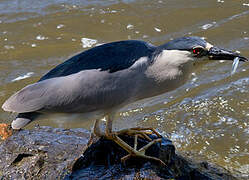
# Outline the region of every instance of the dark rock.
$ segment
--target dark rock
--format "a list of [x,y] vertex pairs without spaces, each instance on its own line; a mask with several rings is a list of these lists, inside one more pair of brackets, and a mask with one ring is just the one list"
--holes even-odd
[[[147,149],[147,155],[158,157],[166,163],[166,167],[157,162],[139,158],[131,158],[124,164],[122,164],[119,159],[128,154],[125,151],[113,142],[105,139],[101,139],[85,151],[84,155],[75,162],[72,170],[72,174],[67,176],[66,179],[171,179],[188,180],[197,179],[210,180],[237,179],[224,169],[220,167],[216,167],[212,166],[206,162],[195,163],[175,153],[175,148],[170,140],[163,138],[162,145],[158,143]],[[133,138],[123,136],[122,139],[133,147]],[[138,143],[140,147],[149,142],[140,139]]]
[[85,150],[90,134],[89,131],[82,129],[72,129],[70,130],[57,128],[45,127],[40,127],[33,130],[22,130],[14,134],[5,141],[2,142],[0,146],[0,173],[1,179],[57,179],[63,177],[67,174],[71,172],[71,169],[74,163],[81,155]]
[[[87,149],[86,146],[90,135],[89,131],[82,129],[73,129],[69,130],[65,129],[45,127],[39,127],[32,130],[24,130],[17,132],[5,141],[1,142],[0,147],[0,179],[181,179],[185,180],[190,179],[237,179],[223,168],[212,165],[206,162],[197,163],[175,153],[175,149],[170,140],[164,138],[161,147],[159,143],[153,145],[146,151],[147,155],[158,157],[166,163],[166,166],[163,166],[159,163],[155,161],[149,161],[145,159],[137,158],[132,157],[123,164],[120,162],[120,158],[128,154],[114,142],[102,138],[98,140]],[[134,141],[132,137],[122,136],[123,140],[132,146]],[[138,149],[147,143],[145,140],[139,139],[138,144]]]

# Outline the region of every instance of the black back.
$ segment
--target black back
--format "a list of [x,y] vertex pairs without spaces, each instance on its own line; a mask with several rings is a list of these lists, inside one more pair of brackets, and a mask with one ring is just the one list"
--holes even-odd
[[92,48],[72,57],[66,61],[60,64],[43,76],[39,81],[40,81],[56,77],[66,76],[72,74],[79,72],[83,70],[95,69],[99,69],[102,71],[108,71],[111,73],[122,70],[128,68],[134,64],[138,59],[145,56],[151,58],[156,49],[156,47],[143,41],[133,40],[129,40],[125,41],[122,41],[109,43]]
[[183,37],[175,39],[161,46],[159,46],[159,49],[174,50],[190,50],[195,46],[200,46],[205,47],[207,42],[203,39],[199,37],[195,36],[191,36],[193,37]]

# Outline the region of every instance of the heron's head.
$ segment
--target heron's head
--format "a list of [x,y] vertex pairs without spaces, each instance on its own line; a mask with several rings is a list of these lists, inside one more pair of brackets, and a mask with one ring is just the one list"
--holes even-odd
[[[238,56],[240,61],[248,61],[248,59],[235,52],[219,48],[209,43],[202,38],[198,37],[182,37],[174,40],[170,41],[164,45],[158,46],[156,55],[152,64],[150,68],[148,74],[152,74],[152,76],[156,78],[158,82],[163,82],[169,79],[175,79],[177,78],[183,79],[187,79],[188,75],[194,70],[192,65],[199,65],[210,60],[232,60]],[[186,77],[187,78],[182,78],[182,76]]]
[[168,52],[164,55],[169,56],[171,56],[172,61],[176,61],[179,63],[184,63],[190,61],[198,62],[199,61],[204,59],[208,60],[232,60],[236,57],[240,57],[240,61],[248,61],[248,59],[235,52],[232,52],[232,51],[219,48],[213,45],[202,38],[193,36],[195,37],[182,37],[171,41],[161,46],[159,46],[163,51]]

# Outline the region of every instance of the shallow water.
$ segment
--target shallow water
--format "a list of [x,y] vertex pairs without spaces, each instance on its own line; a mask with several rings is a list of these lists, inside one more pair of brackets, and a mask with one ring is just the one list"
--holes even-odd
[[[120,40],[133,39],[141,39],[157,45],[164,43],[173,38],[188,35],[195,35],[205,37],[214,44],[226,48],[239,51],[245,56],[249,57],[249,3],[241,0],[236,1],[228,0],[185,1],[181,0],[176,1],[164,0],[153,1],[137,0],[97,0],[93,1],[59,0],[34,2],[30,0],[22,1],[15,1],[5,0],[0,2],[0,105],[12,94],[26,85],[34,82],[56,65],[73,55],[97,44]],[[138,125],[154,127],[171,138],[179,151],[190,151],[201,156],[205,159],[234,171],[240,171],[248,176],[249,172],[249,63],[240,63],[235,75],[230,76],[233,61],[212,61],[195,70],[195,71],[185,85],[172,92],[151,99],[136,103],[122,109],[117,117],[116,128],[125,128]],[[91,120],[68,123],[63,116],[56,116],[40,121],[36,121],[27,128],[31,128],[36,124],[70,128],[79,127],[90,128],[92,124]],[[10,122],[15,116],[5,112],[1,108],[0,113],[0,122]]]

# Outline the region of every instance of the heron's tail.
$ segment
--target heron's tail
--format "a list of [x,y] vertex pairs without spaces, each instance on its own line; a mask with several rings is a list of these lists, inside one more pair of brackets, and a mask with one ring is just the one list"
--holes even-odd
[[16,119],[12,121],[11,126],[14,129],[20,129],[24,127],[32,121],[38,116],[39,116],[39,113],[35,112],[30,112],[26,113],[21,113],[17,115]]
[[20,129],[27,125],[30,121],[31,123],[31,120],[26,118],[16,118],[16,119],[12,121],[11,126],[13,129]]

